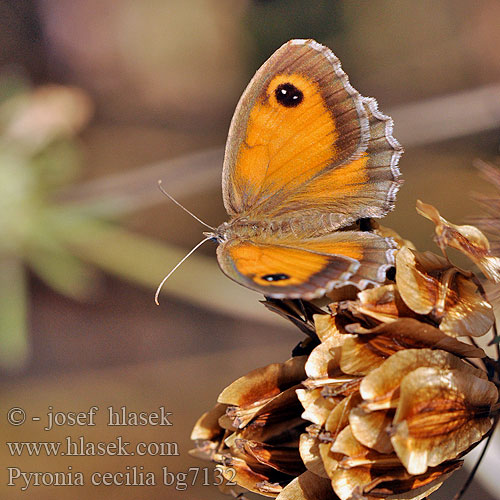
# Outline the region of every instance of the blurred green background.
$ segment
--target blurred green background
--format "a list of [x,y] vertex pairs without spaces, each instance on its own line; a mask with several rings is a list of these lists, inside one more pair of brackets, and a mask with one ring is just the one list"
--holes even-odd
[[[161,178],[166,189],[211,226],[225,221],[220,185],[223,146],[232,112],[249,78],[274,50],[290,38],[315,38],[336,52],[356,89],[378,99],[381,110],[395,118],[395,136],[407,150],[400,163],[405,180],[395,211],[382,221],[423,249],[434,249],[431,225],[415,213],[416,198],[437,206],[445,218],[458,224],[479,211],[469,194],[474,191],[488,193],[491,188],[472,165],[477,158],[497,164],[500,122],[500,4],[499,0],[343,1],[249,0],[119,0],[0,0],[0,389],[1,441],[32,440],[57,441],[70,434],[107,442],[120,434],[130,441],[177,441],[182,455],[178,457],[143,457],[139,460],[116,457],[74,458],[11,457],[2,445],[0,462],[27,471],[96,471],[121,471],[129,464],[158,472],[164,464],[175,472],[208,465],[188,457],[190,430],[197,417],[214,403],[219,392],[231,381],[255,367],[286,359],[302,335],[259,305],[259,296],[226,279],[218,269],[212,244],[205,245],[167,282],[158,307],[153,302],[154,290],[163,277],[201,237],[202,227],[158,192],[157,180]],[[112,432],[103,424],[91,429],[60,428],[46,433],[38,421],[15,427],[6,425],[5,410],[20,405],[31,415],[44,416],[49,405],[61,411],[86,411],[91,406],[124,406],[136,411],[154,411],[161,405],[173,413],[173,428],[144,427]],[[33,487],[22,493],[18,487],[7,487],[7,472],[2,470],[1,498],[160,498],[224,498],[216,489],[198,484],[181,491],[163,487]],[[482,472],[465,498],[500,499],[492,480],[500,464],[498,442],[492,446]],[[462,473],[432,498],[449,498],[464,480]]]

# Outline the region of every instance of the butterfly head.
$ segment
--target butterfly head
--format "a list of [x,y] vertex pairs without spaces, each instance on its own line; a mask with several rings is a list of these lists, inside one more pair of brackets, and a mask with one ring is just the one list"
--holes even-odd
[[203,232],[204,236],[219,244],[224,242],[228,240],[229,236],[229,228],[230,226],[228,222],[225,222],[216,228],[214,232]]

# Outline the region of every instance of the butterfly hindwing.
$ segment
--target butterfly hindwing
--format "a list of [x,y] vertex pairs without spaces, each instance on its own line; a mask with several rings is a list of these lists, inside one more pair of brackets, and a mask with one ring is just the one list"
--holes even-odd
[[393,264],[394,245],[392,240],[370,233],[355,231],[340,231],[313,238],[299,239],[293,236],[276,240],[271,238],[231,239],[219,245],[217,252],[219,264],[226,275],[232,279],[267,296],[275,298],[298,298],[311,299],[320,296],[337,286],[352,284],[364,289],[368,284],[384,282],[387,269]]

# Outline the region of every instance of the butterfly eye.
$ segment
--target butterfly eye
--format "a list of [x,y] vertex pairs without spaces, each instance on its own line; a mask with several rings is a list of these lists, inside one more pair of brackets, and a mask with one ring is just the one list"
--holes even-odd
[[386,273],[386,277],[388,280],[395,281],[396,277],[396,269],[395,267],[390,267],[387,271]]
[[283,83],[278,86],[275,91],[275,95],[277,102],[286,107],[295,107],[302,102],[304,96],[302,91],[297,88],[297,87],[290,83]]
[[279,273],[275,274],[270,274],[262,276],[261,279],[270,282],[285,280],[290,278],[291,277],[286,274],[282,273]]

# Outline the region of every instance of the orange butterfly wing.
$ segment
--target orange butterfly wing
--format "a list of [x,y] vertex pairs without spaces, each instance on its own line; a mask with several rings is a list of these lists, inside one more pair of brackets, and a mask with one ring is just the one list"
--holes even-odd
[[322,295],[339,285],[352,284],[362,289],[371,283],[384,281],[387,269],[392,265],[395,246],[392,242],[375,234],[356,231],[339,231],[317,237],[303,239],[290,235],[279,240],[264,237],[249,239],[231,239],[219,245],[217,252],[219,262],[223,271],[227,276],[241,284],[274,298],[303,298],[308,300]]
[[241,284],[275,298],[315,298],[336,287],[351,283],[359,288],[384,281],[387,269],[393,264],[394,241],[369,232],[353,231],[352,226],[358,219],[384,216],[391,209],[401,181],[397,163],[403,149],[392,135],[392,120],[378,111],[376,100],[362,97],[350,84],[337,59],[331,51],[312,40],[292,40],[277,50],[258,71],[241,97],[230,127],[223,169],[223,201],[232,220],[220,227],[217,255],[220,266],[228,276]]
[[362,97],[350,84],[337,59],[329,49],[311,40],[292,40],[276,51],[254,76],[241,98],[234,115],[229,133],[223,170],[223,193],[226,210],[233,217],[245,216],[251,219],[271,219],[275,221],[305,217],[316,220],[320,217],[326,231],[347,226],[359,218],[384,216],[392,207],[400,183],[397,163],[403,149],[392,136],[392,120],[378,111],[375,100]]

